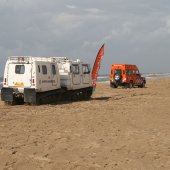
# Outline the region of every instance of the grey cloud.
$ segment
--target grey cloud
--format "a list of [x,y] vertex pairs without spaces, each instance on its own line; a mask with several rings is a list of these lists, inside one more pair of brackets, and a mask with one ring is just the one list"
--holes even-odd
[[170,2],[167,0],[150,0],[148,3],[148,0],[104,0],[85,1],[75,0],[65,0],[61,1],[51,0],[47,1],[43,0],[0,0],[0,19],[1,23],[0,30],[0,56],[1,62],[0,73],[2,74],[7,55],[14,55],[65,56],[70,56],[70,58],[80,58],[93,64],[96,55],[101,45],[105,42],[105,55],[102,62],[100,73],[109,73],[110,64],[116,62],[137,63],[143,72],[170,72],[169,68],[170,56],[169,58],[170,51],[169,47],[170,43]]
[[76,9],[77,7],[73,5],[66,5],[67,8],[72,9]]

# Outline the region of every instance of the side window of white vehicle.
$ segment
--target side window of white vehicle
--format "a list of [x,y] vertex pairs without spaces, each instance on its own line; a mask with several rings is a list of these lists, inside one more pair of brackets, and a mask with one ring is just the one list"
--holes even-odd
[[52,68],[52,74],[55,75],[56,75],[56,69],[54,64],[53,63],[51,70]]
[[47,69],[46,65],[42,65],[42,72],[44,75],[47,74]]
[[84,64],[83,66],[82,64],[83,74],[89,74],[90,72],[90,70],[87,64]]
[[74,64],[73,66],[72,64],[71,70],[73,74],[79,74],[79,65]]
[[15,73],[18,74],[24,74],[25,72],[25,66],[23,65],[16,65],[15,68]]
[[40,73],[41,72],[40,67],[38,64],[38,72]]

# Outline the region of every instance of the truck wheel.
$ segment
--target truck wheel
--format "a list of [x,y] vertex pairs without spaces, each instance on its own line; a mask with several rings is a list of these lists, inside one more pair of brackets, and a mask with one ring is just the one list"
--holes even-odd
[[131,80],[129,84],[128,83],[128,88],[133,88],[133,82]]
[[145,87],[145,83],[143,81],[142,84],[138,87],[143,88]]
[[117,88],[119,86],[116,84],[115,83],[114,88]]
[[118,86],[119,85],[115,84],[110,83],[110,87],[113,88],[117,88]]

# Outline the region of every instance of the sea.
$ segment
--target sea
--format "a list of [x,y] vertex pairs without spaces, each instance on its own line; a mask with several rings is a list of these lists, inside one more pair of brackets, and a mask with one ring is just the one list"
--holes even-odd
[[[166,77],[170,77],[170,73],[145,73],[141,75],[147,79],[154,79]],[[98,76],[97,81],[97,82],[101,82],[106,83],[104,82],[109,82],[109,75],[105,74],[102,75],[102,74]],[[2,88],[3,76],[0,76],[0,90]]]
[[[170,77],[170,73],[146,73],[142,74],[142,77],[145,77],[147,79],[155,79],[159,78],[163,77],[161,78],[166,77]],[[109,75],[99,75],[97,79],[97,82],[109,82]]]

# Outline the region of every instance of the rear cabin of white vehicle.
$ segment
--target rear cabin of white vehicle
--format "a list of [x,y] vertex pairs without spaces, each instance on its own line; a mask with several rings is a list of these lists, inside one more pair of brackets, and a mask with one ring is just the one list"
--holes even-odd
[[84,63],[79,60],[69,60],[65,57],[25,57],[15,56],[13,57],[9,57],[6,63],[4,74],[4,78],[3,87],[1,91],[1,99],[6,102],[10,103],[14,103],[18,101],[22,101],[26,103],[40,104],[41,103],[50,103],[60,99],[62,95],[67,98],[79,100],[80,99],[88,99],[92,94],[92,85],[90,65],[86,63]]
[[3,87],[1,91],[1,99],[4,101],[12,103],[18,100],[23,100],[24,102],[33,103],[38,103],[41,97],[41,94],[43,94],[48,91],[52,91],[57,92],[61,89],[60,84],[60,79],[58,67],[57,63],[51,58],[39,57],[29,57],[11,56],[13,57],[9,57],[6,63],[4,74],[4,78]]

